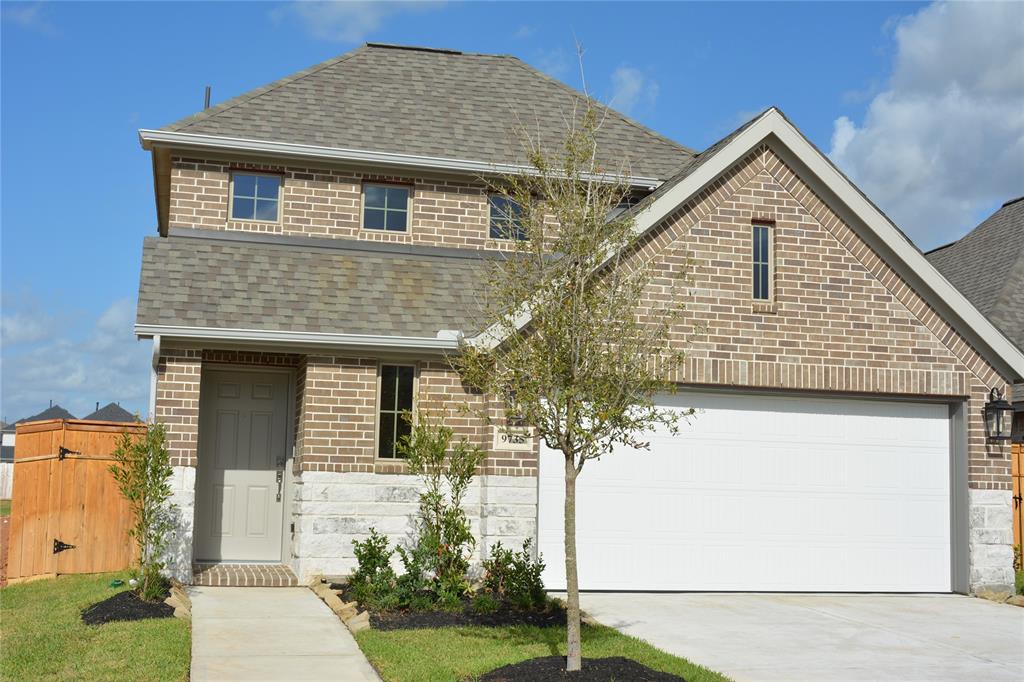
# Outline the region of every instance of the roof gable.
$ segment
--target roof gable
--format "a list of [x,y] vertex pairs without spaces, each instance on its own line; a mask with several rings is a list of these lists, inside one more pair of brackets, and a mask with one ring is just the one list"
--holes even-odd
[[[168,132],[276,142],[318,147],[358,150],[500,164],[527,164],[515,129],[526,128],[550,149],[560,144],[581,94],[511,56],[369,44],[227,101],[161,129]],[[692,157],[693,152],[615,111],[594,103],[606,114],[600,134],[607,167],[617,171],[623,162],[629,164],[629,175],[663,179],[671,176]]]
[[137,421],[135,416],[113,401],[105,406],[96,410],[82,419],[86,420],[120,422],[133,422]]

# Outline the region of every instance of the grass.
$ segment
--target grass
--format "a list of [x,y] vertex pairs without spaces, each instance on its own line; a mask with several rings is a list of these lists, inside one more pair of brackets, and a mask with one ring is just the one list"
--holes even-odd
[[84,607],[115,594],[119,590],[108,587],[113,577],[127,578],[125,574],[97,574],[80,576],[68,576],[8,586],[0,590],[0,676],[5,682],[16,680],[188,680],[190,658],[190,628],[186,622],[177,618],[159,619],[86,626],[79,617]]
[[0,499],[0,517],[9,516],[11,511],[11,499]]
[[[359,645],[385,681],[406,682],[452,680],[462,680],[475,677],[501,666],[537,657],[565,654],[565,627],[512,626],[496,628],[478,627],[441,628],[385,631],[372,629],[361,631],[356,637]],[[680,675],[690,682],[721,682],[728,678],[655,648],[647,643],[603,626],[583,626],[583,652],[585,658],[622,656],[633,659],[651,668]]]

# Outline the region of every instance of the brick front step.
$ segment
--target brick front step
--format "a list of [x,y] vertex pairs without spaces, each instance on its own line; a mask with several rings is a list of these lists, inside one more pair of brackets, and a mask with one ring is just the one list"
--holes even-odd
[[279,564],[239,564],[217,563],[193,563],[193,584],[201,586],[254,587],[298,587],[298,578],[289,567]]

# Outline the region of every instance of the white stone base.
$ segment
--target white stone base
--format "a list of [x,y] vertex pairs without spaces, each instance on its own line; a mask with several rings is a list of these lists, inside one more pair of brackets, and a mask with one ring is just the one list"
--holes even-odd
[[[347,575],[356,567],[351,541],[365,539],[372,528],[388,536],[394,544],[409,541],[412,522],[418,506],[419,480],[411,475],[358,473],[303,472],[295,481],[292,508],[295,530],[291,548],[293,569],[303,583],[315,574]],[[499,540],[506,546],[518,548],[527,537],[536,540],[537,497],[536,479],[531,477],[478,476],[466,493],[464,504],[477,542],[473,557],[478,560]]]
[[171,484],[172,488],[172,503],[176,505],[176,528],[169,540],[165,563],[165,574],[186,584],[190,583],[192,578],[192,560],[193,532],[195,512],[196,467],[174,466]]
[[973,593],[985,590],[1012,592],[1014,583],[1012,543],[1012,492],[1007,490],[980,490],[970,489],[968,494],[969,520],[970,589]]

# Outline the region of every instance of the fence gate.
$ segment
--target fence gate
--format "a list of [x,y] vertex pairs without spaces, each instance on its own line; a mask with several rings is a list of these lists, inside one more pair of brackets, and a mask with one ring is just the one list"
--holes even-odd
[[109,470],[117,440],[123,432],[144,434],[145,425],[81,420],[48,420],[19,424],[16,432],[8,573],[9,582],[59,574],[116,571],[130,566],[134,549],[128,533],[131,523],[129,508]]

